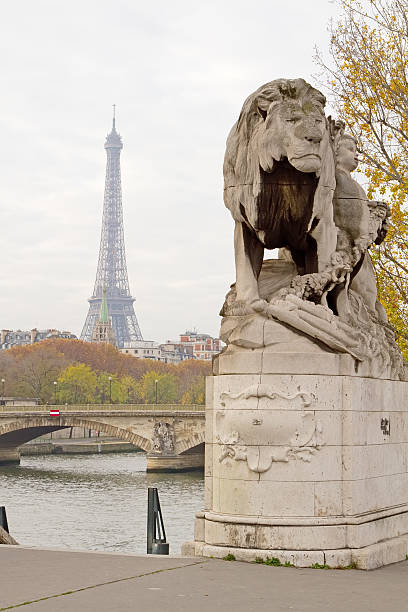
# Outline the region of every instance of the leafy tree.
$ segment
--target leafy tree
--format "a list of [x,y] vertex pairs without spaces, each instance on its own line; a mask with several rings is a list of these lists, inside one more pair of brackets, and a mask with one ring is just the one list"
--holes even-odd
[[57,379],[61,370],[64,369],[69,362],[64,355],[57,351],[55,347],[48,345],[42,348],[41,343],[32,345],[17,347],[3,352],[6,353],[2,359],[2,376],[6,381],[6,391],[8,395],[39,398],[43,402],[54,402],[54,383]]
[[194,385],[199,377],[204,377],[210,375],[212,367],[211,362],[202,360],[187,360],[180,363],[175,370],[175,374],[179,380],[179,392],[181,399],[187,391]]
[[183,395],[180,402],[184,405],[189,404],[198,404],[202,405],[205,404],[205,376],[199,376],[192,385]]
[[142,395],[146,403],[156,403],[156,386],[157,388],[157,403],[176,403],[178,396],[178,382],[176,377],[172,374],[160,374],[155,371],[150,371],[143,375],[141,382]]
[[378,247],[372,248],[371,253],[377,276],[380,300],[385,308],[390,322],[396,329],[400,346],[408,359],[408,215],[407,211],[408,179],[408,21],[406,0],[338,0],[343,13],[338,21],[331,24],[330,65],[318,53],[316,58],[329,91],[332,103],[338,115],[345,121],[348,131],[356,138],[361,156],[362,170],[368,183],[367,192],[369,198],[388,201],[392,210],[391,226],[386,240]]
[[125,376],[120,379],[119,383],[119,387],[120,403],[127,403],[134,404],[143,403],[142,387],[139,381],[130,376]]
[[109,374],[108,372],[101,372],[97,375],[96,392],[96,401],[101,404],[108,403],[112,400],[112,403],[122,403],[122,400],[120,383],[117,376],[113,374]]
[[[0,377],[6,380],[5,388],[8,395],[22,395],[28,397],[39,397],[43,402],[47,401],[51,403],[55,401],[55,387],[53,382],[61,378],[57,389],[59,402],[109,403],[109,376],[111,376],[112,400],[117,403],[126,403],[155,402],[155,389],[154,380],[158,380],[158,399],[159,403],[172,402],[179,402],[186,392],[194,385],[200,376],[205,376],[211,374],[211,362],[197,360],[187,360],[178,365],[156,362],[146,359],[137,359],[131,355],[124,354],[114,347],[100,343],[89,343],[78,340],[58,339],[49,339],[33,345],[18,347],[5,351],[0,351]],[[85,371],[94,373],[97,379],[95,389],[90,382],[93,398],[81,392],[79,379]],[[81,364],[87,368],[74,369],[67,379],[67,366],[77,367]]]
[[65,370],[62,371],[58,379],[58,399],[60,403],[77,404],[87,404],[95,402],[96,394],[97,377],[90,367],[84,364],[69,365]]
[[90,343],[79,340],[57,339],[53,339],[41,342],[41,346],[45,344],[52,347],[66,357],[69,363],[84,363],[90,366],[95,372],[110,372],[120,378],[124,376],[131,376],[137,380],[141,379],[144,374],[154,368],[157,373],[175,373],[178,367],[172,364],[167,364],[163,362],[153,362],[148,359],[138,359],[131,355],[122,353],[112,345],[103,343]]

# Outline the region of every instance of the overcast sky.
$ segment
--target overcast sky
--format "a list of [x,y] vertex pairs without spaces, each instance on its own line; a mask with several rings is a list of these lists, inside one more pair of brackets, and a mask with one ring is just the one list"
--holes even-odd
[[135,309],[144,338],[161,341],[175,338],[187,328],[196,327],[199,331],[217,335],[219,330],[219,310],[234,275],[232,237],[233,221],[222,199],[222,164],[227,134],[237,118],[244,99],[262,84],[273,79],[302,77],[314,83],[313,47],[328,48],[328,20],[335,15],[336,5],[328,0],[248,1],[140,0],[17,0],[3,4],[0,25],[1,105],[0,260],[0,328],[23,329],[55,327],[80,334],[95,280],[101,225],[106,156],[103,144],[111,125],[112,103],[117,104],[117,128],[123,138],[122,183],[127,264],[131,291],[136,300]]

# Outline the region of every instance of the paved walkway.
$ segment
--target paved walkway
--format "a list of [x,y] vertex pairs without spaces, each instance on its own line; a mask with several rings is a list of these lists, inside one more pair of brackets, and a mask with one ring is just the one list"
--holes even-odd
[[408,561],[369,572],[354,570],[320,570],[273,567],[222,560],[180,557],[136,556],[107,553],[74,552],[23,548],[19,546],[0,546],[0,611],[18,609],[36,612],[213,612],[279,612],[283,611],[304,612],[401,612],[408,609]]

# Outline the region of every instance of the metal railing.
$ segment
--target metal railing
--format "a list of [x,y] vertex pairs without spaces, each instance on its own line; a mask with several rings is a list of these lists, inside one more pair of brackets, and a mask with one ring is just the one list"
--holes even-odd
[[52,410],[58,410],[62,413],[73,412],[90,411],[101,412],[105,411],[110,412],[114,411],[145,412],[155,411],[156,412],[167,412],[171,411],[178,412],[205,412],[205,406],[194,404],[189,405],[175,404],[108,404],[61,404],[53,405],[49,404],[20,406],[18,405],[8,405],[0,406],[0,412],[38,412],[43,413]]

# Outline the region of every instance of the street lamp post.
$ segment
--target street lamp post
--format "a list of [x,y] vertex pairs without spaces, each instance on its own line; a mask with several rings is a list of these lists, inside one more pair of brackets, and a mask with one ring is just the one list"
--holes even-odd
[[155,402],[156,406],[158,402],[158,381],[159,380],[155,379]]
[[109,376],[109,395],[110,403],[112,403],[112,396],[111,392],[112,382],[112,378],[113,377]]
[[5,393],[5,379],[3,378],[1,379],[2,385],[2,397],[4,401]]
[[57,403],[57,381],[54,381],[54,396],[55,406]]

